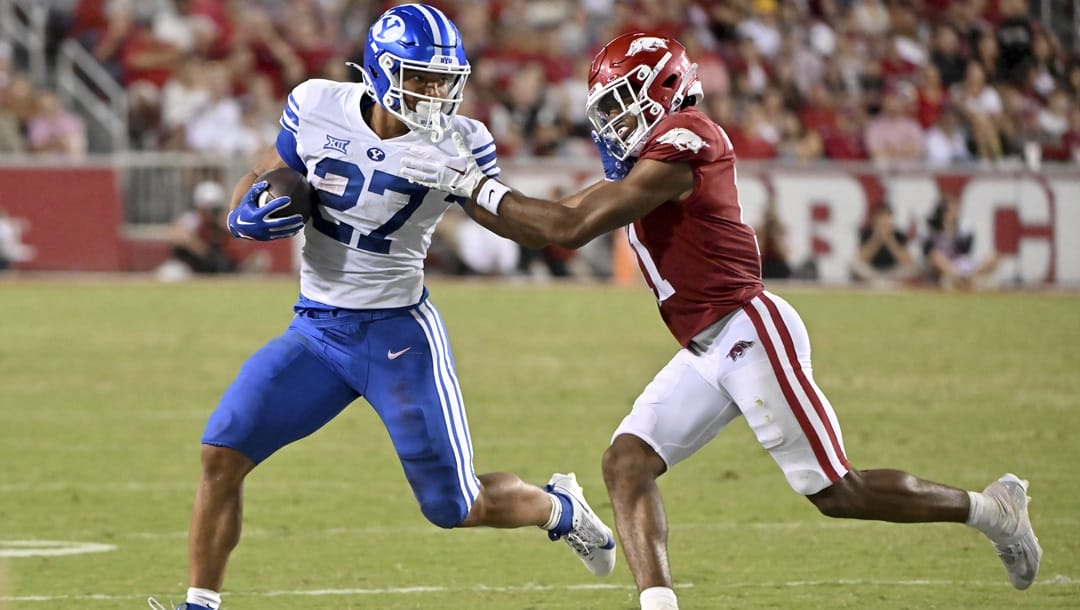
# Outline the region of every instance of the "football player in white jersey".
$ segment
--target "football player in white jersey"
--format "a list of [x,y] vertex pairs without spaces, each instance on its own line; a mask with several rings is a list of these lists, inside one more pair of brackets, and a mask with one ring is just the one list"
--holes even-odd
[[[525,483],[512,472],[476,474],[467,420],[444,325],[424,286],[423,264],[434,227],[448,207],[463,200],[413,183],[397,175],[401,154],[412,145],[452,152],[464,143],[488,177],[499,175],[493,137],[480,122],[456,115],[470,69],[457,28],[441,11],[423,4],[407,4],[389,9],[370,27],[359,84],[312,80],[299,84],[288,97],[277,142],[257,159],[252,173],[237,183],[228,224],[235,237],[262,240],[281,238],[305,231],[299,298],[291,325],[248,359],[210,417],[202,437],[201,470],[189,532],[189,589],[182,610],[218,609],[227,559],[239,541],[244,476],[277,450],[318,430],[360,396],[369,402],[384,422],[424,517],[441,528],[541,526],[552,540],[563,539],[594,575],[608,575],[616,562],[613,532],[591,511],[573,474],[555,474],[544,488]],[[262,172],[285,165],[303,173],[318,192],[319,202],[307,223],[299,216],[273,217],[289,201],[285,196],[257,206],[266,183],[254,181]],[[151,608],[165,607],[151,598]]]

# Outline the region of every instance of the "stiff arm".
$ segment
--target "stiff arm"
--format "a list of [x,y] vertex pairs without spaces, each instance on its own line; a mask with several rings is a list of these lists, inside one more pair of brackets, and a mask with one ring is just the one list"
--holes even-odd
[[[501,199],[496,216],[478,205],[472,197],[464,205],[465,211],[480,224],[504,237],[533,248],[554,244],[567,248],[578,248],[599,236],[637,220],[665,202],[682,199],[690,195],[694,188],[694,173],[689,164],[646,159],[638,162],[624,179],[614,182],[598,182],[577,193],[558,201],[533,198],[512,190]],[[481,182],[474,194],[484,188]]]

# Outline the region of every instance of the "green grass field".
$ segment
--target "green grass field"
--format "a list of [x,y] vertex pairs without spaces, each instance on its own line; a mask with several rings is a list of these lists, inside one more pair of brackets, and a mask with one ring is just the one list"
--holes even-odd
[[[816,379],[839,413],[849,458],[858,468],[893,467],[959,486],[979,489],[1008,470],[1032,480],[1032,518],[1045,550],[1039,581],[1026,593],[1012,590],[987,540],[959,524],[918,526],[828,520],[792,491],[740,419],[704,450],[661,479],[672,529],[670,554],[683,608],[1080,608],[1080,294],[876,294],[775,287],[801,311],[812,335]],[[6,610],[145,608],[146,595],[179,602],[186,587],[186,531],[204,421],[245,357],[286,326],[297,287],[293,280],[158,284],[140,281],[8,281],[0,284],[0,607]],[[636,608],[636,593],[622,557],[612,577],[597,581],[561,543],[550,544],[539,530],[442,531],[426,523],[415,504],[384,431],[367,405],[360,401],[323,430],[273,457],[248,478],[244,537],[227,574],[225,609],[439,608],[443,609]],[[638,393],[676,350],[644,288],[431,283],[432,296],[447,321],[469,412],[478,471],[509,470],[540,484],[554,471],[576,470],[597,512],[611,522],[598,462],[612,432]],[[16,541],[62,541],[116,546],[107,553],[18,557]]]

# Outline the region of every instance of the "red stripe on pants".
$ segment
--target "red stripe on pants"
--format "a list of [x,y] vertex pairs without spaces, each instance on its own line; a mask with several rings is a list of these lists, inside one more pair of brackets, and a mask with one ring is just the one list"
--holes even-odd
[[794,391],[785,375],[776,349],[771,341],[762,317],[751,304],[745,304],[742,309],[748,314],[765,349],[776,378],[787,401],[791,411],[796,418],[806,437],[823,471],[830,481],[836,481],[840,477],[832,466],[819,437],[806,415],[805,410],[796,397]]
[[850,465],[847,460],[831,421],[828,417],[819,395],[802,368],[797,356],[791,336],[775,303],[767,296],[763,294],[761,298],[769,312],[783,344],[786,353],[792,365],[794,374],[800,385],[809,398],[829,438],[830,443],[839,460],[846,468],[850,469]]

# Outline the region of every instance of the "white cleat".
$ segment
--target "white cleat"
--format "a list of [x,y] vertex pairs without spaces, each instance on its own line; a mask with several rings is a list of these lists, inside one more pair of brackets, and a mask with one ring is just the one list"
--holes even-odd
[[581,560],[590,572],[597,576],[606,576],[611,573],[616,562],[615,541],[612,532],[592,510],[584,497],[582,488],[578,483],[574,473],[566,474],[554,473],[544,489],[550,492],[564,495],[570,499],[573,509],[571,530],[562,536],[548,532],[553,541],[562,538]]
[[996,552],[1003,563],[1011,584],[1017,589],[1026,589],[1033,583],[1039,568],[1042,551],[1029,519],[1028,506],[1030,499],[1027,495],[1028,481],[1020,479],[1012,473],[1007,473],[996,481],[987,486],[983,492],[987,496],[994,499],[1004,511],[1012,528],[1010,532],[990,537]]

